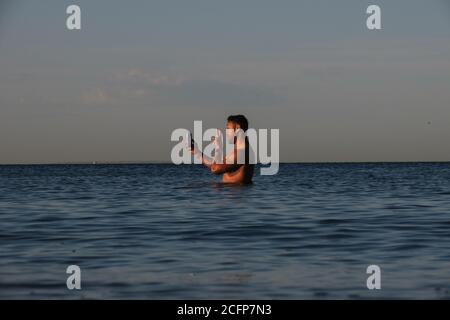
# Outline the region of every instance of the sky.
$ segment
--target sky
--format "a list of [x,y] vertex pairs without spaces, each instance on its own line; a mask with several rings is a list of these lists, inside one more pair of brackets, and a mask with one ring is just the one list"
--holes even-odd
[[[229,114],[246,114],[252,128],[280,129],[280,161],[285,162],[417,161],[450,161],[450,0],[340,0],[278,0],[226,0],[85,1],[67,0],[0,0],[0,164],[100,162],[170,161],[170,152],[175,143],[170,141],[171,132],[178,128],[192,129],[194,120],[202,120],[204,128],[223,128]],[[370,31],[366,28],[366,8],[371,4],[380,5],[382,14],[382,30]],[[72,4],[81,6],[81,31],[69,31],[66,27],[66,7]]]

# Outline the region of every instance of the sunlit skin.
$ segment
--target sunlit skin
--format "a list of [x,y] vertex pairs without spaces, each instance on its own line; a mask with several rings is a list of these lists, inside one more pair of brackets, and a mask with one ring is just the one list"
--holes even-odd
[[[213,163],[211,164],[203,160],[202,163],[207,167],[208,167],[212,174],[218,175],[223,174],[222,179],[222,183],[237,184],[248,184],[252,183],[253,172],[254,170],[254,165],[249,163],[248,158],[249,146],[247,137],[245,141],[246,145],[246,159],[245,164],[237,164],[237,152],[236,148],[233,149],[235,162],[232,164],[227,164],[224,159],[222,164]],[[240,129],[240,125],[236,123],[232,122],[227,122],[226,128],[236,130]],[[190,152],[194,154],[193,150]]]

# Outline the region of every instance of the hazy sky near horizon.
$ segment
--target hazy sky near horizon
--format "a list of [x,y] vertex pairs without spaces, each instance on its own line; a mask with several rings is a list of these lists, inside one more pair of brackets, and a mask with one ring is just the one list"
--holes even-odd
[[[450,1],[444,0],[341,0],[280,0],[230,0],[224,1],[198,0],[122,1],[0,0],[0,163],[45,163],[107,161],[169,161],[173,144],[169,136],[175,128],[193,128],[193,120],[203,120],[204,128],[223,127],[228,114],[244,113],[254,128],[280,128],[280,161],[450,161]],[[382,31],[369,31],[366,27],[366,9],[369,4],[378,4],[382,10]],[[66,7],[71,4],[79,4],[82,11],[82,31],[66,30]]]

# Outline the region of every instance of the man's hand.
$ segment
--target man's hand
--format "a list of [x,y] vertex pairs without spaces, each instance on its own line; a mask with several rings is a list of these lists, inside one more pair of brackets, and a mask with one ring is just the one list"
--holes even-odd
[[190,153],[195,157],[196,157],[202,161],[202,164],[209,168],[211,167],[212,161],[208,161],[207,158],[206,160],[203,154],[199,149],[196,143],[194,141],[193,146],[193,148],[192,149],[190,144],[186,147],[188,148]]
[[239,164],[229,164],[223,163],[225,164],[219,164],[213,163],[210,167],[211,173],[212,173],[216,175],[223,174],[229,172],[233,172],[240,168],[243,165]]

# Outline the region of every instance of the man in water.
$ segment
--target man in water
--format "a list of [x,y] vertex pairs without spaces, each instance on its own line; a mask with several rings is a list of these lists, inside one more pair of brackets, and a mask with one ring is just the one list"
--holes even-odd
[[[201,153],[202,163],[210,169],[211,173],[218,175],[223,174],[222,182],[226,183],[241,184],[248,184],[252,183],[252,180],[254,168],[254,164],[251,164],[249,160],[249,144],[247,136],[242,142],[234,135],[234,148],[224,159],[223,163],[210,162],[203,157],[203,153]],[[227,120],[226,128],[232,130],[228,132],[236,132],[239,128],[245,133],[248,128],[248,121],[244,115],[230,115]],[[238,152],[245,152],[245,163],[241,164],[238,163]],[[194,149],[190,149],[192,154],[196,154]]]

